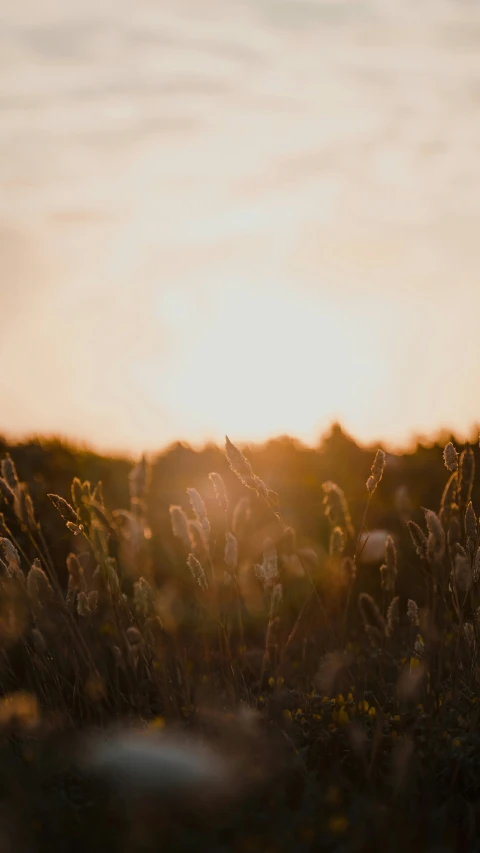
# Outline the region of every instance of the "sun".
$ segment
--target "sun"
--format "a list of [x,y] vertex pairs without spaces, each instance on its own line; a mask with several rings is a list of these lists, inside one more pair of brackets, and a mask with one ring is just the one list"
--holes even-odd
[[242,281],[230,280],[222,286],[212,282],[204,291],[194,293],[189,301],[182,292],[166,291],[160,301],[164,321],[175,330],[174,349],[169,367],[172,376],[168,387],[161,383],[162,394],[168,394],[168,408],[172,410],[179,433],[217,439],[229,430],[245,440],[262,440],[274,435],[289,433],[307,441],[314,440],[322,428],[336,416],[353,419],[361,413],[366,393],[383,380],[384,369],[374,347],[360,346],[358,324],[355,316],[331,300],[306,294],[265,282],[258,286]]

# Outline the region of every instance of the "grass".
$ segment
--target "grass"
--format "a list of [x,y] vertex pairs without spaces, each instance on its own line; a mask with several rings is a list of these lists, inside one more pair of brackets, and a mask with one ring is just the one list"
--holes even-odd
[[[445,449],[446,483],[439,508],[424,510],[423,524],[404,519],[405,539],[392,534],[386,541],[384,562],[366,571],[363,561],[370,512],[381,495],[386,456],[378,450],[365,486],[363,515],[355,530],[344,491],[331,480],[323,483],[321,512],[329,525],[328,541],[313,549],[284,520],[281,499],[255,472],[248,458],[227,439],[225,471],[210,474],[208,496],[188,487],[184,501],[170,507],[169,565],[160,564],[147,509],[151,472],[144,458],[128,474],[130,504],[127,510],[109,510],[101,486],[74,478],[70,495],[50,495],[58,526],[44,525],[8,453],[1,465],[0,662],[0,828],[6,850],[115,850],[198,849],[251,851],[270,850],[398,850],[409,844],[418,849],[473,849],[479,830],[480,771],[479,766],[480,530],[471,500],[476,461],[470,445],[459,456],[450,442]],[[119,794],[109,777],[98,779],[82,771],[80,756],[93,732],[116,732],[119,726],[151,737],[152,751],[171,738],[188,745],[190,735],[223,757],[228,767],[228,799],[214,791],[192,804],[181,793],[135,796],[134,784]],[[225,484],[227,464],[245,488],[243,496],[232,505]],[[64,565],[58,564],[56,539],[67,536],[71,550]],[[416,596],[408,587],[414,563]]]

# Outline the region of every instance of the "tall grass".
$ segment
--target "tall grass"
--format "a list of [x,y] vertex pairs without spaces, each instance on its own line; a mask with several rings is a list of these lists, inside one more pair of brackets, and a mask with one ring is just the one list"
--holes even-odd
[[[26,483],[20,482],[12,459],[7,454],[1,463],[0,570],[0,729],[3,745],[21,744],[23,759],[34,742],[46,743],[53,733],[75,733],[122,723],[164,732],[181,729],[206,735],[243,711],[253,712],[258,727],[255,751],[274,733],[282,756],[282,771],[273,780],[268,755],[264,754],[263,795],[256,791],[254,828],[245,812],[235,831],[241,845],[272,844],[271,848],[318,849],[337,844],[351,850],[396,849],[408,840],[425,846],[444,836],[455,850],[472,843],[478,830],[477,805],[480,788],[478,724],[480,709],[480,529],[471,498],[475,470],[473,449],[467,445],[459,455],[451,442],[445,447],[444,460],[449,476],[437,511],[425,507],[423,525],[408,519],[411,547],[398,550],[394,536],[387,537],[383,562],[370,570],[368,591],[360,587],[366,574],[362,566],[372,502],[379,500],[387,456],[378,450],[365,486],[365,504],[361,524],[355,530],[344,491],[333,481],[323,483],[323,511],[330,527],[329,539],[317,551],[301,546],[301,536],[285,522],[279,495],[256,475],[247,457],[227,438],[225,460],[247,490],[239,502],[232,506],[221,472],[210,473],[209,485],[218,510],[208,515],[205,495],[189,486],[183,505],[170,506],[171,542],[178,562],[172,572],[157,564],[146,510],[150,475],[145,457],[129,474],[130,506],[115,511],[106,506],[101,485],[74,479],[70,495],[48,495],[58,515],[59,532],[70,537],[71,551],[63,567],[52,560],[53,544],[44,532]],[[424,593],[417,603],[406,586],[404,566],[415,560]],[[141,841],[129,835],[129,849],[148,849],[158,836],[146,833]],[[229,833],[228,826],[210,815],[209,831],[218,832]],[[244,742],[245,730],[239,722],[231,741]],[[26,843],[42,844],[40,830]]]

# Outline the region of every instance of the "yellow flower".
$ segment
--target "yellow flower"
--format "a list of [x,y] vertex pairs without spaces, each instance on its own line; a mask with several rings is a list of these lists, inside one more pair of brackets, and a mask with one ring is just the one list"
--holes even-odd
[[461,740],[457,737],[458,738],[454,738],[452,742],[452,747],[458,748],[461,747]]
[[283,716],[284,722],[289,723],[293,722],[292,721],[292,715],[291,711],[287,709],[283,711]]
[[281,675],[277,680],[277,686],[279,687],[283,686],[284,682],[284,679]]
[[339,726],[344,726],[348,723],[349,719],[348,713],[347,712],[344,707],[343,707],[339,709],[337,713],[337,717],[336,721]]
[[368,716],[372,718],[374,718],[376,715],[376,708],[372,706],[372,707],[369,708],[368,712]]
[[413,669],[419,666],[420,666],[420,659],[416,657],[411,657],[410,660],[410,669]]
[[272,677],[270,677],[268,681],[269,688],[270,686],[272,689],[275,685],[275,679]]
[[347,702],[353,702],[354,700],[353,694],[350,691],[347,696]]
[[339,706],[343,706],[345,704],[345,700],[343,695],[342,694],[338,694],[336,698],[336,702]]
[[363,700],[359,701],[357,706],[360,713],[367,713],[369,709],[369,704],[366,700]]
[[151,720],[148,727],[153,730],[161,730],[165,727],[166,723],[164,717],[160,716],[157,716]]
[[331,817],[327,824],[329,832],[335,835],[343,834],[346,830],[348,826],[348,818],[344,815],[339,814]]

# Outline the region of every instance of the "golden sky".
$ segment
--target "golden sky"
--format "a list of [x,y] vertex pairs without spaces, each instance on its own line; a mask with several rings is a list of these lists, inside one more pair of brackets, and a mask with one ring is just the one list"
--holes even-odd
[[14,4],[0,0],[0,320],[0,431],[10,434],[53,433],[84,440],[104,449],[150,450],[178,438],[195,443],[229,434],[233,440],[255,440],[286,432],[311,442],[336,418],[359,439],[403,443],[412,435],[450,427],[465,435],[480,417],[480,287],[480,6],[467,0],[130,0],[21,0]]

